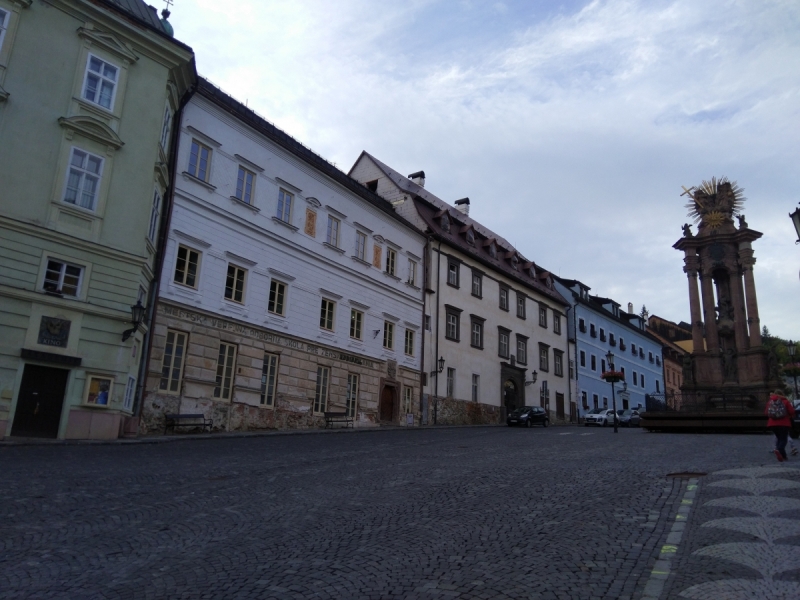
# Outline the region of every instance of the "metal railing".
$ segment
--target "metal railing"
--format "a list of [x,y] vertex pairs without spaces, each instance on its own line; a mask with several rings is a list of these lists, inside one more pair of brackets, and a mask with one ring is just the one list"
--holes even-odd
[[709,390],[704,391],[675,393],[645,394],[645,407],[647,412],[702,413],[729,412],[763,414],[768,398],[768,393],[733,393],[723,390]]

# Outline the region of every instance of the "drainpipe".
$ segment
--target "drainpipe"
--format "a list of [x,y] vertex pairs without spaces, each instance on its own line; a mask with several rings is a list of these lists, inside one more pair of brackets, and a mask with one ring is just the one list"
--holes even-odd
[[145,381],[152,348],[153,336],[152,336],[156,305],[164,263],[166,242],[171,221],[175,190],[176,169],[182,116],[185,107],[196,91],[198,83],[194,83],[185,93],[173,117],[173,128],[171,135],[170,151],[168,160],[171,183],[164,196],[163,205],[163,214],[160,225],[153,276],[148,294],[147,313],[145,320],[147,327],[145,335],[138,373],[136,394],[134,400],[133,417],[140,418],[144,401],[147,395]]
[[[571,379],[572,379],[569,375],[569,357],[568,360],[568,366],[567,364],[568,370],[568,397],[570,405],[571,410],[571,398],[572,400],[571,391]],[[568,327],[569,313],[573,307],[571,306],[566,307],[567,317],[567,329]],[[567,345],[568,343],[567,352],[568,357],[569,341],[569,334],[568,336]],[[577,412],[577,401],[576,403],[576,414]],[[573,363],[577,368],[577,364]],[[575,373],[577,374],[577,369]]]
[[427,258],[430,250],[432,237],[426,235],[422,264],[422,295],[423,303],[422,308],[421,331],[420,379],[420,397],[419,401],[420,417],[420,425],[422,425],[424,410],[423,398],[425,373],[427,373],[425,365],[425,357],[426,335],[425,320],[426,310],[427,292],[429,280],[429,262]]
[[441,252],[441,239],[437,251],[437,265],[436,300],[436,335],[435,344],[434,367],[433,372],[435,373],[434,420],[434,425],[437,425],[438,405],[438,397],[439,399],[438,385],[439,374],[438,367],[439,343],[440,291]]
[[[577,309],[578,307],[577,301],[573,309],[573,333],[575,342],[574,345],[574,356],[576,387],[576,392],[580,394],[579,377],[579,370],[580,366],[578,360],[578,344],[577,333],[578,313]],[[577,423],[580,424],[580,410],[582,406],[581,404],[580,407],[576,401]],[[578,401],[582,400],[578,397]]]

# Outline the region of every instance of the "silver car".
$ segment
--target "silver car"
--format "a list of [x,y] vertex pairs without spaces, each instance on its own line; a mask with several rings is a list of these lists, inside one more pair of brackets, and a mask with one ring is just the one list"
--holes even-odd
[[615,416],[613,409],[596,409],[586,414],[584,421],[585,426],[593,425],[602,426],[604,427],[609,425],[613,425]]
[[629,409],[623,410],[621,409],[617,411],[619,416],[619,424],[622,426],[629,427],[633,426],[638,427],[640,423],[640,416],[638,410],[633,409]]

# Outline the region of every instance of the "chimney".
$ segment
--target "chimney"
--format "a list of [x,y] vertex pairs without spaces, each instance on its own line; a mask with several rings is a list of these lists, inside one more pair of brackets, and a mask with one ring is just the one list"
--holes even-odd
[[628,312],[629,314],[633,314],[634,310],[633,305],[630,301],[628,304]]
[[454,202],[456,209],[462,213],[467,216],[469,215],[470,201],[468,197],[461,199]]
[[419,171],[408,175],[408,179],[409,179],[414,183],[424,188],[425,180],[425,175],[424,171]]

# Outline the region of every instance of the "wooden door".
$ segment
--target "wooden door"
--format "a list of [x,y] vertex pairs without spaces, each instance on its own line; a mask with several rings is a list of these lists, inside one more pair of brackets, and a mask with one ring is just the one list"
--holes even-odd
[[564,402],[565,398],[563,393],[556,393],[556,408],[557,418],[563,420],[565,419],[565,407]]
[[395,414],[394,406],[395,402],[394,401],[395,391],[393,387],[386,386],[383,390],[381,397],[379,415],[380,413],[380,420],[390,422],[394,420],[394,412]]
[[57,438],[58,432],[69,371],[67,370],[26,364],[20,388],[11,434],[15,436]]

